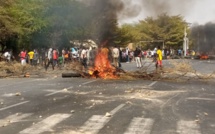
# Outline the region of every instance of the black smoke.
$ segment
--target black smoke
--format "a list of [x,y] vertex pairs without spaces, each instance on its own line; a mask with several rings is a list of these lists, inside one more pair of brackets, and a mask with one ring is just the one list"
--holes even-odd
[[204,25],[196,25],[191,28],[191,38],[193,41],[193,46],[194,50],[195,50],[200,53],[205,53],[214,54],[215,50],[215,23],[208,23]]
[[118,25],[117,14],[124,8],[124,4],[119,0],[89,0],[87,4],[88,4],[90,9],[92,12],[94,17],[92,23],[92,38],[96,40],[98,43],[102,43],[102,42],[107,40],[111,42],[113,41],[115,36],[116,36],[116,33]]

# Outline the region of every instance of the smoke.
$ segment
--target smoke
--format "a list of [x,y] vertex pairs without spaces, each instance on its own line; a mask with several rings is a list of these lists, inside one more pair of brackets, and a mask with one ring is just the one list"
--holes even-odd
[[117,27],[117,13],[123,10],[124,6],[124,4],[119,0],[89,0],[87,1],[82,1],[85,3],[89,6],[91,11],[93,12],[94,16],[93,26],[94,26],[92,34],[93,38],[97,40],[98,44],[107,40],[112,41],[115,35]]
[[[177,15],[186,16],[192,13],[192,7],[197,4],[197,0],[188,0],[190,1],[184,0],[87,0],[89,1],[83,0],[83,2],[87,4],[94,11],[96,32],[95,30],[93,36],[101,42],[107,40],[111,41],[115,35],[116,26],[117,22],[121,23],[125,20],[136,17],[141,16],[157,17],[159,15],[165,13],[169,15]],[[193,40],[196,50],[204,52],[215,49],[214,44],[215,40],[214,35],[215,37],[215,24],[211,23],[207,23],[206,25],[198,25],[192,28],[191,36]],[[143,19],[145,18],[140,18]]]
[[[188,0],[190,1],[184,0],[131,0],[133,1],[125,0],[120,0],[124,3],[125,7],[118,15],[119,23],[122,24],[120,23],[132,22],[132,18],[142,20],[146,17],[156,17],[161,14],[165,13],[169,15],[180,15],[182,16],[189,15],[191,7],[195,4],[195,0]],[[134,14],[131,14],[132,13]]]
[[202,53],[207,53],[214,54],[215,46],[215,23],[208,23],[204,25],[196,25],[192,27],[191,32],[191,37],[193,41],[194,45],[194,49],[199,52]]

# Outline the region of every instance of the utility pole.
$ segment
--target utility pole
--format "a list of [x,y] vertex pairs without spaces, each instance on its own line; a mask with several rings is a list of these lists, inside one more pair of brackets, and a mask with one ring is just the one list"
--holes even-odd
[[185,25],[184,35],[184,39],[183,46],[184,56],[186,56],[187,52],[187,51],[189,48],[189,39],[187,37],[187,29]]

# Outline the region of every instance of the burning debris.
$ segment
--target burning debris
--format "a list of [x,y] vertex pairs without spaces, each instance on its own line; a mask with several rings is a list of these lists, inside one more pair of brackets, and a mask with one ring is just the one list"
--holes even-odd
[[109,51],[108,48],[102,47],[104,48],[101,48],[96,56],[95,60],[94,67],[89,69],[89,74],[93,77],[97,78],[100,77],[98,78],[109,79],[117,79],[118,77],[116,73],[116,68],[112,66],[108,58]]

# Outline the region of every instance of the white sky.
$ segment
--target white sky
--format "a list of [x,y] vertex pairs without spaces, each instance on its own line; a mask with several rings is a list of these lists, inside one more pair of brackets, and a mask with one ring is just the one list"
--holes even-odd
[[[180,3],[180,0],[172,0],[169,3],[172,6],[169,6],[173,9],[169,9],[170,11],[171,12],[167,12],[171,15],[179,15],[179,14],[184,17],[184,18],[187,22],[192,23],[204,24],[208,22],[215,22],[215,0],[193,0],[193,3],[189,5],[188,4],[184,6],[184,10],[183,7],[183,5],[178,6],[176,5],[172,5],[171,4],[175,3],[177,4],[176,2],[179,1],[178,4],[182,4],[184,2]],[[138,20],[142,20],[146,18],[144,17],[155,15],[152,13],[144,11],[144,8],[142,7],[137,9],[139,10],[136,15],[137,16],[129,17],[124,16],[126,15],[121,15],[125,12],[122,12],[122,14],[120,14],[119,21],[120,24],[138,22]],[[143,0],[132,0],[130,2],[132,1],[132,3],[127,4],[127,9],[125,10],[132,10],[132,5],[138,6],[142,6],[141,5],[139,2]],[[152,9],[152,11],[156,10],[157,9]],[[179,7],[180,9],[176,8]],[[185,1],[184,5],[186,3]],[[188,1],[190,0],[186,0]],[[128,2],[127,0],[126,2]]]

